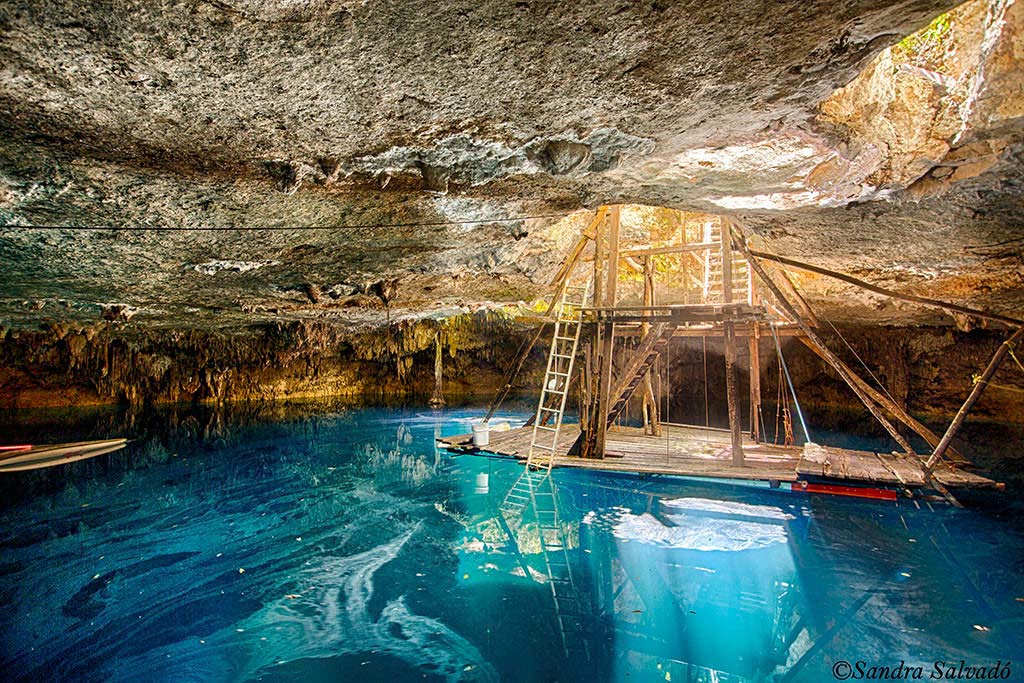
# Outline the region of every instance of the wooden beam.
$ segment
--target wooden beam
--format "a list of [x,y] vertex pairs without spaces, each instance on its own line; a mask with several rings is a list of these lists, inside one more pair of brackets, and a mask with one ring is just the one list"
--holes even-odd
[[[713,327],[702,325],[700,326],[678,327],[672,336],[677,339],[683,339],[703,337],[711,339],[717,339],[723,336],[720,326]],[[619,338],[640,336],[641,332],[637,327],[628,323],[617,323],[615,335]],[[807,336],[798,328],[777,328],[779,338],[801,338]],[[752,325],[740,323],[734,323],[734,329],[737,339],[750,337],[753,333]]]
[[594,217],[586,229],[582,231],[574,246],[553,277],[550,284],[553,286],[566,280],[568,275],[574,268],[588,242],[596,238],[597,229],[604,217],[608,207],[601,206],[595,213]]
[[998,369],[1013,346],[1024,337],[1024,325],[1023,323],[1011,337],[1002,343],[993,356],[980,378],[976,378],[973,388],[969,395],[949,426],[939,443],[925,464],[926,471],[930,472],[948,449],[953,438],[965,420],[968,413],[982,394],[985,388]]
[[[885,409],[895,418],[919,435],[934,449],[939,443],[941,438],[914,418],[899,405],[877,390],[860,377],[847,365],[843,363],[848,374],[860,387],[867,394],[877,403]],[[825,360],[818,347],[810,343],[805,339],[801,339],[808,348]],[[949,452],[960,462],[968,462],[964,456],[954,449],[950,448]]]
[[[658,410],[658,402],[655,394],[651,373],[646,373],[644,380],[644,392],[642,402],[643,420],[645,429],[650,435],[659,436],[661,432]],[[645,256],[643,262],[643,275],[644,279],[643,300],[643,306],[653,306],[655,302],[654,264],[652,256]],[[650,331],[650,323],[643,323],[641,327],[642,333],[642,338],[646,338]]]
[[788,274],[775,263],[769,263],[766,270],[774,280],[787,295],[792,303],[794,304],[806,321],[811,327],[817,329],[822,325],[809,304],[793,283]]
[[752,255],[762,259],[774,261],[802,270],[830,277],[881,295],[896,299],[931,307],[938,308],[950,313],[956,313],[994,321],[1013,327],[1024,325],[1024,320],[1001,315],[929,298],[906,294],[880,287],[846,274],[802,262],[789,258],[754,250],[749,250]]
[[[608,411],[612,386],[612,367],[614,347],[614,322],[606,322],[601,327],[601,348],[600,352],[597,400],[594,413],[598,418],[596,426],[596,437],[592,456],[604,458],[607,433],[607,422],[603,417]],[[607,230],[608,244],[605,262],[606,274],[602,306],[616,306],[619,253],[620,221],[620,206],[612,205],[607,212]]]
[[574,270],[587,243],[593,239],[591,230],[603,215],[603,206],[597,213],[589,228],[580,234],[567,259],[559,269],[551,283],[555,290],[549,298],[546,319],[540,322],[534,332],[522,342],[503,384],[488,406],[484,422],[488,422],[510,393],[514,382],[530,353],[542,334],[547,323],[553,322],[555,309],[568,283],[569,276]]
[[733,234],[736,243],[748,260],[752,269],[775,296],[788,315],[801,327],[809,341],[819,348],[826,362],[832,366],[872,414],[906,453],[916,455],[911,446],[885,417],[877,406],[871,399],[857,384],[843,368],[842,361],[829,349],[797,311],[795,307],[785,296],[778,285],[767,273],[758,259],[749,249],[741,232],[734,225]]
[[750,410],[750,435],[755,442],[759,442],[761,430],[760,419],[761,398],[760,365],[759,341],[760,333],[758,324],[754,322],[751,333],[748,337],[749,357]]
[[689,244],[661,247],[651,247],[637,248],[620,251],[620,258],[639,257],[646,257],[650,256],[687,253],[701,251],[705,251],[721,247],[721,242],[703,242]]
[[[726,379],[726,389],[731,440],[732,461],[734,466],[743,466],[744,462],[736,369],[736,339],[733,319],[727,319],[722,322],[723,327]],[[729,233],[731,226],[728,218],[721,218],[722,223],[721,230],[722,291],[723,303],[727,306],[732,305],[733,287],[732,249]]]
[[755,309],[746,301],[738,301],[729,303],[707,303],[652,305],[624,305],[591,307],[584,310],[600,314],[610,314],[623,313],[627,311],[634,312],[641,316],[649,314],[660,313],[670,314],[675,313],[687,314],[692,313],[713,312],[723,314],[739,312],[747,312]]
[[[761,429],[760,420],[761,399],[760,366],[760,329],[758,323],[754,322],[751,326],[751,333],[748,338],[749,362],[748,361],[750,400],[750,434],[755,443],[759,442]],[[760,305],[760,293],[756,286],[752,270],[748,265],[747,273],[748,279],[749,303],[753,306]]]

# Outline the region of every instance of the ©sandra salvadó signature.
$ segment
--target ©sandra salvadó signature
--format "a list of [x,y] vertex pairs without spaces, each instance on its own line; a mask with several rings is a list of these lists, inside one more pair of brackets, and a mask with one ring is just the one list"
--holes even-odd
[[852,662],[838,659],[832,666],[832,673],[836,680],[918,680],[951,681],[987,681],[1010,680],[1012,675],[1011,662],[999,660],[994,664],[970,664],[963,660],[952,661],[936,660],[929,665],[923,664],[908,664],[903,660],[895,664],[875,664],[860,660]]

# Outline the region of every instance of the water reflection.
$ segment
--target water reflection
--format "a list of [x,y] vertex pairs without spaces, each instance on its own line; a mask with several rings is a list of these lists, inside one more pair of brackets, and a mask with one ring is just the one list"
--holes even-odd
[[806,533],[808,514],[802,507],[741,503],[690,497],[668,497],[635,481],[586,475],[569,479],[543,472],[522,472],[500,492],[491,487],[487,505],[474,501],[474,519],[460,545],[466,575],[482,568],[480,580],[493,582],[498,572],[542,586],[535,617],[547,623],[546,648],[564,659],[558,669],[580,679],[595,677],[621,681],[638,674],[679,681],[765,680],[768,675],[784,672],[788,662],[798,658],[805,606],[789,540]]
[[[586,472],[527,472],[509,461],[442,454],[436,437],[465,432],[478,411],[342,408],[259,417],[178,412],[175,418],[135,418],[136,437],[126,456],[73,464],[35,477],[0,480],[0,599],[8,606],[0,620],[0,666],[8,678],[98,680],[527,680],[828,681],[835,660],[899,661],[1020,659],[1023,652],[1024,539],[1019,528],[975,511],[841,500]],[[94,423],[62,426],[74,436],[108,435]],[[10,434],[30,423],[7,425]]]

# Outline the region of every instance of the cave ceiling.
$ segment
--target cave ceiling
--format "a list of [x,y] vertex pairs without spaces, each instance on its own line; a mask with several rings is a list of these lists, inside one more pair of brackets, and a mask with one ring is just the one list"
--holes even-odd
[[[392,316],[437,315],[536,298],[593,207],[619,202],[734,215],[770,249],[904,290],[1016,315],[1024,308],[1022,155],[1024,2],[744,1],[671,2],[180,0],[81,3],[0,0],[0,220],[4,225],[118,227],[118,231],[4,228],[0,236],[0,322],[10,327],[54,320],[115,320],[157,326],[237,327],[292,317],[373,326]],[[883,301],[823,280],[801,280],[811,302],[834,320],[904,324],[943,323],[942,317]],[[151,230],[182,227],[229,228],[197,232]]]

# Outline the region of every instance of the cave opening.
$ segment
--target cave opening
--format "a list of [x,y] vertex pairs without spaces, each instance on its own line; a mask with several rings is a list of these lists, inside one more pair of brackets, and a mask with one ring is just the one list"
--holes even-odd
[[686,681],[690,683],[809,683],[846,678],[1014,679],[1023,652],[1024,458],[1024,0],[661,1],[185,0],[121,4],[7,0],[0,4],[0,591],[0,667],[6,680]]

